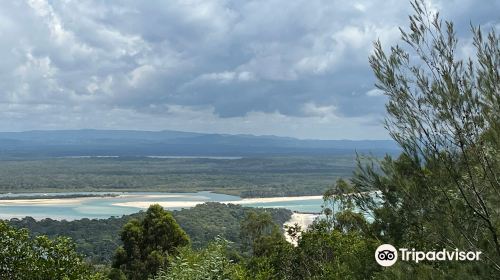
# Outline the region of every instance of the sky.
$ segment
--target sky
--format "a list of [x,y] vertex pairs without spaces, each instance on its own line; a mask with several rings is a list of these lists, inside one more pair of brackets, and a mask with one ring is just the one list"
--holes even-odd
[[[385,48],[401,43],[398,27],[407,28],[411,7],[408,1],[394,0],[339,1],[335,0],[186,0],[148,1],[58,0],[0,1],[0,131],[46,130],[91,128],[98,129],[173,130],[218,133],[272,135],[314,139],[390,139],[383,125],[386,97],[374,87],[375,79],[368,62],[375,40],[379,39]],[[500,1],[449,0],[433,1],[427,4],[445,18],[454,21],[462,44],[459,51],[465,55],[471,51],[469,23],[500,30]]]

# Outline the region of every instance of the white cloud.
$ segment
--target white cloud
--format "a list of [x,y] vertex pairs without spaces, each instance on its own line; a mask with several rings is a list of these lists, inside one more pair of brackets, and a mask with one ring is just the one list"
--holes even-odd
[[384,95],[383,91],[382,91],[378,89],[372,89],[366,92],[367,97],[368,96],[373,97],[383,96]]
[[198,80],[207,81],[215,81],[223,83],[238,81],[242,82],[251,81],[255,80],[255,75],[251,72],[246,71],[238,72],[229,71],[225,71],[223,72],[212,73],[202,74],[198,79]]
[[232,72],[227,71],[223,72],[215,73],[204,74],[200,76],[200,79],[205,80],[213,80],[222,82],[226,82],[234,80],[236,76],[237,76],[235,72]]
[[310,102],[303,105],[302,110],[305,115],[309,117],[317,117],[324,120],[325,119],[329,120],[338,119],[338,115],[337,117],[335,113],[336,109],[335,106],[319,106],[311,102]]
[[154,73],[155,73],[155,68],[151,65],[142,65],[132,70],[129,74],[129,82],[132,87],[139,87],[141,83],[146,82],[147,82],[148,77]]

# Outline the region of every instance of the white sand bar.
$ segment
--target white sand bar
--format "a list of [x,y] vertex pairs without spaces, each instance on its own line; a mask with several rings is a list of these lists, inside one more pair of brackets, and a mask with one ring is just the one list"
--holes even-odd
[[205,203],[207,201],[135,201],[131,202],[127,202],[113,203],[112,206],[131,207],[145,209],[149,208],[150,205],[154,204],[158,204],[163,207],[166,208],[188,208],[196,206],[196,205]]
[[[153,204],[158,204],[166,208],[189,208],[207,202],[208,197],[200,196],[193,197],[188,195],[176,194],[169,195],[155,194],[148,195],[140,194],[124,194],[119,196],[119,198],[124,198],[128,197],[138,199],[138,201],[131,201],[117,202],[112,204],[113,206],[132,207],[142,209],[146,209]],[[48,199],[44,198],[38,199],[12,199],[0,200],[0,206],[70,206],[79,205],[88,200],[116,198],[118,197],[81,197],[79,198],[54,198]],[[221,201],[219,203],[244,205],[264,203],[287,202],[322,199],[322,196],[292,196],[290,197],[276,197],[254,198],[247,198],[239,200],[225,201]],[[185,200],[165,201],[157,201],[158,198],[171,198],[180,199],[185,198]],[[191,198],[197,198],[194,200]]]
[[204,196],[185,195],[183,194],[122,194],[124,195],[120,195],[120,197],[124,197],[139,198],[149,199],[154,198],[152,199],[159,198],[183,198],[190,199],[194,198],[199,199],[209,199],[208,197]]
[[[186,208],[193,207],[199,204],[204,203],[208,201],[192,200],[187,200],[185,201],[138,201],[124,202],[114,203],[111,205],[117,206],[128,207],[132,207],[144,209],[148,208],[152,204],[158,204],[166,208]],[[256,198],[248,198],[240,200],[228,201],[220,201],[220,203],[231,204],[237,204],[241,205],[250,204],[266,203],[281,202],[295,201],[312,200],[322,199],[322,196],[297,196],[293,197],[278,197]]]
[[94,197],[84,197],[82,198],[64,198],[42,199],[20,199],[4,200],[0,200],[0,206],[24,206],[22,205],[31,206],[55,205],[76,205],[81,204],[82,201],[87,200]]

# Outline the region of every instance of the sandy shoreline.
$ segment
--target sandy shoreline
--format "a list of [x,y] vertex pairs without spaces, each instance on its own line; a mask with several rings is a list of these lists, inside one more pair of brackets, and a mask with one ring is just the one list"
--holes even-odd
[[[166,208],[184,208],[193,207],[199,204],[202,204],[210,201],[198,201],[188,200],[186,201],[139,201],[121,202],[111,204],[117,206],[128,207],[132,207],[144,209],[148,208],[152,204],[158,204]],[[220,203],[229,204],[234,204],[241,205],[261,203],[286,202],[307,200],[311,200],[322,199],[322,196],[296,196],[294,197],[278,197],[256,198],[246,198],[241,200],[227,201],[219,201]]]
[[[158,194],[146,195],[125,194],[117,197],[125,199],[128,197],[136,199],[138,198],[144,200],[134,201],[128,201],[112,203],[113,206],[132,207],[142,209],[146,209],[152,204],[158,204],[166,208],[186,208],[193,207],[199,204],[205,203],[208,197],[200,196],[195,196],[196,200],[192,200],[193,196],[181,195],[160,195]],[[78,197],[74,198],[57,198],[47,199],[43,198],[33,199],[18,199],[0,200],[0,206],[41,206],[64,205],[68,206],[79,205],[86,201],[94,199],[106,199],[109,197]],[[245,198],[240,200],[224,201],[220,201],[220,203],[241,205],[265,203],[302,201],[322,199],[322,196],[292,196],[290,197],[275,197],[253,198]],[[163,198],[184,198],[185,196],[186,200],[170,201],[159,201],[154,199]],[[113,196],[113,199],[118,198]]]
[[320,215],[318,214],[302,213],[294,212],[291,217],[284,225],[293,225],[297,224],[303,228],[301,229],[305,229],[310,225],[311,225],[314,220]]
[[[296,223],[300,226],[302,231],[305,231],[313,222],[319,215],[320,214],[312,214],[300,213],[294,212],[291,217],[288,221],[284,223],[283,227],[288,226],[294,226]],[[294,240],[287,234],[286,229],[284,234],[287,241],[295,245],[296,245],[296,240]]]
[[25,205],[29,206],[54,205],[77,205],[86,200],[97,198],[95,197],[82,197],[80,198],[64,198],[42,199],[22,199],[4,200],[0,200],[0,206],[20,206]]
[[134,201],[130,202],[120,202],[111,204],[114,206],[129,207],[144,209],[148,209],[150,205],[154,204],[158,204],[163,207],[166,208],[188,208],[196,206],[196,205],[205,203],[207,201]]
[[142,198],[146,199],[155,198],[189,198],[204,199],[208,199],[208,197],[204,196],[198,196],[179,194],[123,194],[118,197],[125,197]]
[[[153,204],[162,202],[148,202],[147,199],[168,198],[186,198],[207,199],[207,197],[201,196],[194,196],[196,197],[185,195],[146,195],[126,194],[111,197],[101,196],[77,197],[67,198],[38,198],[28,199],[30,198],[22,199],[4,199],[0,200],[0,206],[40,206],[63,205],[70,206],[79,205],[85,201],[98,199],[119,198],[141,198],[147,201],[143,201],[131,202],[132,203],[137,203],[137,208],[147,208],[150,206],[142,207],[138,206],[146,203]],[[120,203],[116,203],[117,206],[121,206]],[[128,202],[124,202],[123,204],[130,203]]]

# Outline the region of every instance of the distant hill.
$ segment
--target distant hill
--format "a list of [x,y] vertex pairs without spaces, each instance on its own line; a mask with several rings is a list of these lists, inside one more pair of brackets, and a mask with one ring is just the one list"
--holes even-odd
[[174,131],[144,131],[122,130],[86,130],[27,131],[23,132],[0,132],[0,157],[4,158],[15,157],[53,157],[76,156],[252,156],[275,155],[323,155],[352,154],[356,151],[363,153],[371,153],[378,155],[388,153],[392,154],[399,153],[399,148],[393,140],[302,140],[288,137],[220,134],[210,134]]

